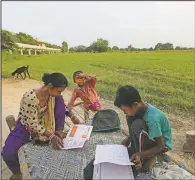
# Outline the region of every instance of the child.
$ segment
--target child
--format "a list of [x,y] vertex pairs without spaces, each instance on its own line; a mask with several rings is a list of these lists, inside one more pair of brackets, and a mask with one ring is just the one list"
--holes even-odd
[[114,104],[122,110],[127,114],[127,120],[129,131],[130,136],[123,141],[122,144],[127,146],[131,143],[129,150],[130,155],[132,160],[136,161],[136,169],[142,169],[140,168],[148,166],[148,170],[150,170],[154,164],[154,158],[150,157],[156,157],[157,154],[160,154],[172,149],[172,138],[170,122],[164,113],[155,107],[150,104],[145,103],[142,101],[138,91],[134,87],[130,86],[123,86],[118,89],[116,97]]
[[78,88],[75,88],[71,98],[68,104],[68,108],[71,109],[74,107],[74,102],[75,102],[77,98],[79,98],[83,101],[85,109],[88,111],[88,110],[95,111],[99,111],[101,108],[101,106],[99,102],[99,98],[94,88],[95,88],[96,82],[96,77],[91,75],[86,75],[81,71],[75,71],[73,75],[73,80],[78,86]]

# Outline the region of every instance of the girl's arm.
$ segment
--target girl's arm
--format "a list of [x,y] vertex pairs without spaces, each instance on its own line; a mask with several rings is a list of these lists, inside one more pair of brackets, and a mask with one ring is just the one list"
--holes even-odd
[[84,104],[84,102],[79,102],[73,105],[73,107],[75,107],[79,105]]
[[90,75],[82,74],[81,77],[83,77],[85,80],[85,84],[86,82],[89,86],[89,88],[95,88],[96,82],[96,76],[94,75]]
[[67,106],[69,109],[70,110],[74,107],[74,103],[76,100],[78,96],[77,97],[77,93],[75,89],[69,101]]

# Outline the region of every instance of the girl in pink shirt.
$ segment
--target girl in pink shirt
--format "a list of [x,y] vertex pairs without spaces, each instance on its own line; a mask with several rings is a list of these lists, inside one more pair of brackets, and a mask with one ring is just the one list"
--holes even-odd
[[96,77],[92,75],[86,75],[81,71],[76,71],[75,73],[74,71],[73,78],[74,82],[78,85],[78,87],[74,89],[74,91],[70,100],[68,104],[68,108],[70,109],[74,106],[74,102],[75,102],[77,98],[79,98],[83,101],[84,105],[84,107],[88,110],[95,111],[99,111],[101,108],[101,106],[99,102],[99,98],[95,90],[96,81]]

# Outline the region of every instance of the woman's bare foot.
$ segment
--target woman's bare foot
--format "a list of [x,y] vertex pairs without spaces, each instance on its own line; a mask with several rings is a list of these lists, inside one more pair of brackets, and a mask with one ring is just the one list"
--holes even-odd
[[18,174],[13,174],[10,178],[10,180],[22,180],[22,176],[21,173],[16,173]]

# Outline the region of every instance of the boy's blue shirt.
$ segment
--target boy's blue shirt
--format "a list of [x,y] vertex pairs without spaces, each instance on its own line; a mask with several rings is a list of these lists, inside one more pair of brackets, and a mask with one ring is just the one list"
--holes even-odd
[[164,140],[165,144],[168,149],[168,150],[172,150],[172,133],[170,123],[166,115],[161,111],[155,107],[150,104],[148,104],[148,107],[146,112],[143,118],[145,120],[148,127],[149,140],[150,139],[155,139],[153,138],[162,136]]

